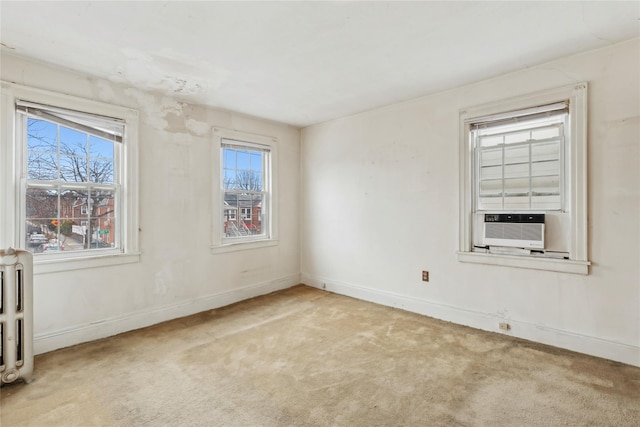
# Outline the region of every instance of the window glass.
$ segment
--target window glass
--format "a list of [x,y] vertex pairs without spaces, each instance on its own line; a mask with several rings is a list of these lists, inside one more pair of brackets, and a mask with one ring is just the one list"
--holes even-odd
[[114,173],[115,150],[120,149],[121,144],[91,134],[87,129],[79,130],[57,122],[54,116],[47,120],[34,116],[27,110],[25,121],[26,154],[25,233],[25,247],[34,253],[46,253],[66,251],[81,251],[117,247],[118,223],[116,212],[118,188]]
[[232,240],[243,240],[268,237],[266,224],[268,212],[264,205],[268,195],[266,184],[266,178],[269,152],[268,147],[262,148],[256,148],[253,144],[245,146],[242,142],[225,140],[222,149],[223,219],[224,238]]

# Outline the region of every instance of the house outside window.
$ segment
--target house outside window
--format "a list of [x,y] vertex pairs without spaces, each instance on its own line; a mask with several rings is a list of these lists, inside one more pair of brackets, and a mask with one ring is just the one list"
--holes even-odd
[[[8,173],[1,176],[2,181],[11,180],[20,184],[10,190],[16,197],[5,198],[0,208],[14,224],[10,232],[8,226],[0,231],[0,240],[3,246],[22,247],[37,255],[34,261],[37,273],[137,261],[138,228],[137,223],[137,112],[124,108],[2,82],[2,124],[15,132],[15,148],[2,146],[5,167],[10,160],[14,164],[6,169],[16,171],[14,180]],[[47,259],[47,263],[39,267],[39,261]]]
[[[460,192],[460,239],[458,257],[460,261],[585,274],[588,274],[586,212],[586,82],[577,85],[471,108],[461,111],[460,130],[461,139]],[[494,236],[504,226],[504,237]],[[504,221],[518,222],[501,224],[492,221]]]
[[272,138],[226,130],[215,130],[216,157],[220,166],[214,185],[214,212],[218,213],[214,221],[214,237],[212,249],[214,253],[268,246],[277,244],[277,227],[275,179],[277,151],[276,140]]

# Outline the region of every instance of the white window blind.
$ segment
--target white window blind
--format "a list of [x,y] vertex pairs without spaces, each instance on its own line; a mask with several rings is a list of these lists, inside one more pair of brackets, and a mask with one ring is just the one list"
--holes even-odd
[[124,135],[124,120],[115,118],[85,113],[67,109],[30,102],[22,100],[16,100],[16,109],[18,112],[25,113],[58,123],[65,126],[103,138],[121,143]]
[[508,116],[504,115],[481,119],[471,127],[475,150],[476,178],[476,211],[522,210],[533,210],[546,211],[563,209],[565,120],[567,116],[567,105],[562,103],[525,110],[512,113]]

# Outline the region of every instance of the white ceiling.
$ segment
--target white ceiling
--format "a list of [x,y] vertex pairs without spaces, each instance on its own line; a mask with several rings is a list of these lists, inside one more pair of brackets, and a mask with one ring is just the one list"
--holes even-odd
[[3,52],[37,59],[190,102],[228,109],[299,126],[304,126],[439,91],[524,68],[570,54],[597,48],[639,36],[640,2],[582,2],[228,2],[0,2],[0,38]]

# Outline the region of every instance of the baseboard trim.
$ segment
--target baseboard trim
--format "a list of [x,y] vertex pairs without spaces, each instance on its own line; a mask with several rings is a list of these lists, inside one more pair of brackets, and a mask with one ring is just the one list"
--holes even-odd
[[499,333],[582,353],[640,367],[640,346],[635,346],[554,328],[520,321],[509,318],[508,322],[512,328],[508,331],[501,331],[497,326],[504,318],[496,315],[433,302],[390,292],[377,290],[313,275],[302,273],[301,278],[303,284],[347,296],[387,306],[394,307],[439,319],[487,331]]
[[228,305],[247,299],[292,287],[300,283],[300,274],[295,274],[263,282],[183,301],[169,305],[131,313],[121,316],[117,316],[86,324],[78,325],[60,330],[34,335],[34,353],[39,354],[74,345],[103,338],[121,333],[146,327],[159,323]]

